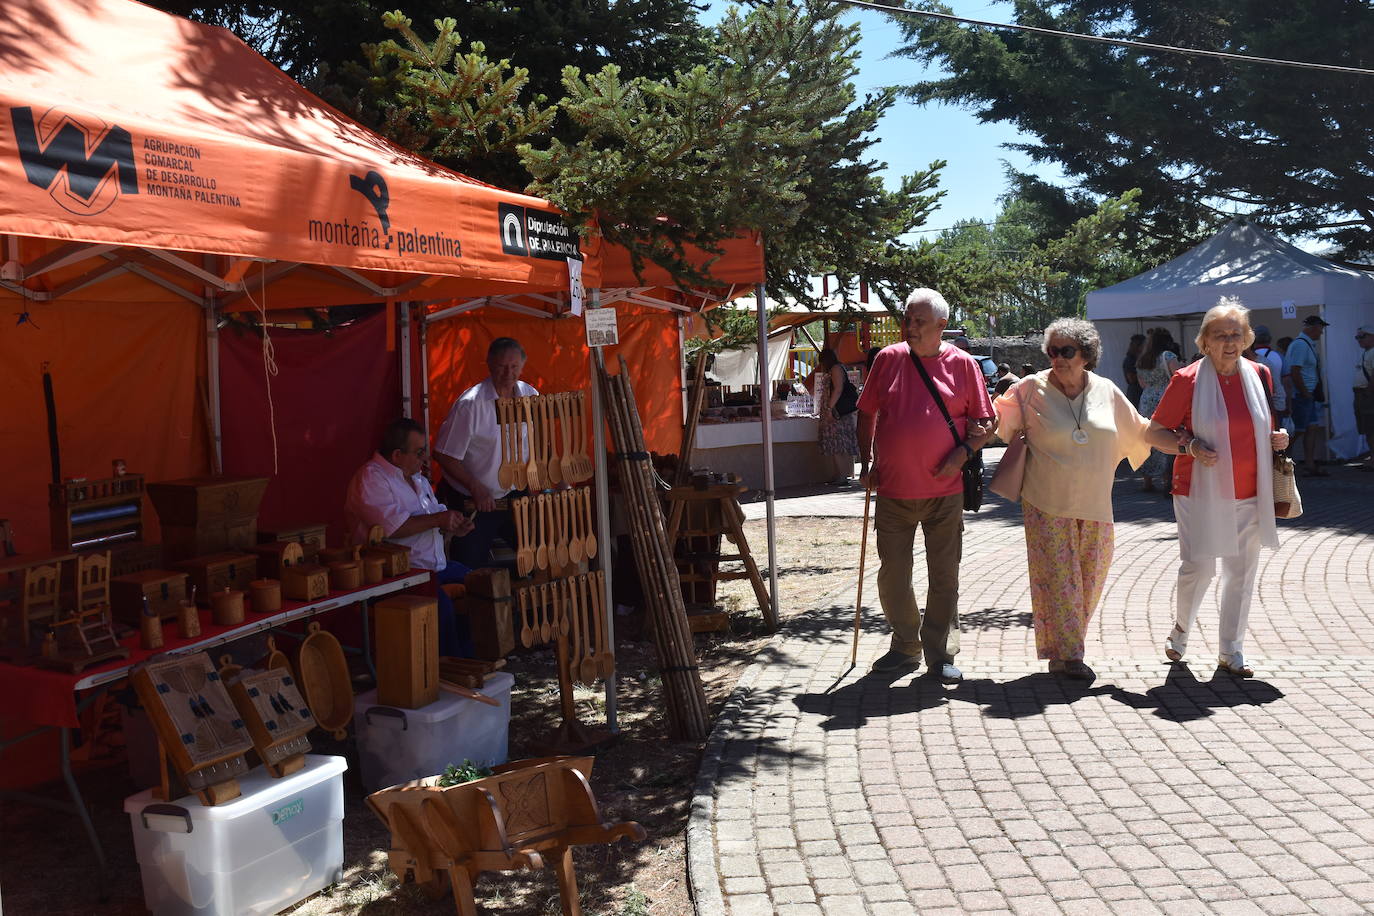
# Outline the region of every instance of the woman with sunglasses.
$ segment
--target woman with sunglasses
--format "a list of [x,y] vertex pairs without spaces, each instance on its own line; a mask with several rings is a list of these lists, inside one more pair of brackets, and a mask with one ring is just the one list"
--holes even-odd
[[1101,353],[1100,336],[1092,324],[1080,319],[1065,318],[1053,322],[1045,331],[1045,350],[1052,368],[1025,378],[995,401],[1001,435],[1009,442],[1017,430],[1024,430],[1028,448],[1021,496],[1027,545],[1032,607],[1038,657],[1049,661],[1049,672],[1080,680],[1091,680],[1095,675],[1084,662],[1086,629],[1100,597],[1113,554],[1112,484],[1116,467],[1124,457],[1136,468],[1149,457],[1151,447],[1177,450],[1177,436],[1142,417],[1115,383],[1093,372]]
[[1272,452],[1288,447],[1288,433],[1274,430],[1270,402],[1273,381],[1267,367],[1240,357],[1254,340],[1247,309],[1234,298],[1223,298],[1204,317],[1195,341],[1204,358],[1176,372],[1154,414],[1154,423],[1189,430],[1175,468],[1173,501],[1178,528],[1181,563],[1177,581],[1175,626],[1165,641],[1165,656],[1171,661],[1181,661],[1192,625],[1220,561],[1222,566],[1218,635],[1218,669],[1239,677],[1252,677],[1254,672],[1244,659],[1243,639],[1256,582],[1260,547],[1277,548],[1272,486]]

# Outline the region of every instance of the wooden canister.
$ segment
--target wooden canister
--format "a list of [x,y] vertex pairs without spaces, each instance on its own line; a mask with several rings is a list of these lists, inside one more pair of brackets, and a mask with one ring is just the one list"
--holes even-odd
[[244,595],[242,591],[227,588],[223,590],[211,593],[212,615],[215,624],[222,626],[236,626],[242,623],[244,619]]
[[366,585],[380,584],[386,577],[387,559],[381,556],[365,556],[362,561],[363,565],[363,578]]
[[179,630],[182,638],[189,639],[199,637],[201,633],[199,611],[194,600],[183,600],[180,604],[178,615]]
[[273,579],[257,579],[250,583],[252,606],[254,613],[274,613],[280,610],[282,605],[282,591],[280,581]]
[[164,644],[161,617],[150,611],[141,616],[140,623],[140,644],[143,649],[154,650],[162,648]]
[[361,563],[351,561],[328,564],[330,585],[332,591],[349,591],[359,589],[362,584],[362,572]]

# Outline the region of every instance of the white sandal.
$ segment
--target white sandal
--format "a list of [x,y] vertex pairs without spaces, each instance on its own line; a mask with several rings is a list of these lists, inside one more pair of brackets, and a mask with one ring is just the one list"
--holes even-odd
[[1180,662],[1186,647],[1186,634],[1181,627],[1176,624],[1166,639],[1164,653],[1167,659],[1172,662]]

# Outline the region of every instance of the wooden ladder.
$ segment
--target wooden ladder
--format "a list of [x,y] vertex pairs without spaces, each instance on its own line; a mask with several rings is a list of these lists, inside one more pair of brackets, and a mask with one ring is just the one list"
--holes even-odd
[[[764,619],[770,629],[776,629],[777,621],[767,589],[751,552],[743,530],[744,516],[737,497],[747,489],[740,483],[716,483],[703,486],[694,484],[674,487],[664,495],[671,505],[667,527],[668,542],[676,546],[680,537],[686,541],[686,553],[677,557],[681,582],[686,583],[709,583],[707,602],[691,602],[698,606],[709,605],[712,613],[693,615],[693,632],[726,628],[726,615],[714,610],[715,584],[721,581],[749,579]],[[721,553],[718,538],[722,536],[730,541],[738,551],[733,554]],[[743,570],[719,571],[721,562],[741,562]],[[706,561],[707,572],[700,571],[702,560]]]

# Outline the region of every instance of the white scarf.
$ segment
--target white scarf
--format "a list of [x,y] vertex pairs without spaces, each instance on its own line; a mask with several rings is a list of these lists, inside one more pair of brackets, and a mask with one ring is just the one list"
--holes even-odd
[[[1179,540],[1183,559],[1191,562],[1235,555],[1239,549],[1239,542],[1228,413],[1218,374],[1208,357],[1199,361],[1191,403],[1193,432],[1206,445],[1219,454],[1217,462],[1210,468],[1197,461],[1193,463],[1188,512],[1189,533]],[[1273,506],[1269,409],[1260,373],[1246,358],[1240,358],[1238,374],[1254,429],[1257,471],[1257,503],[1262,547],[1278,547]]]

